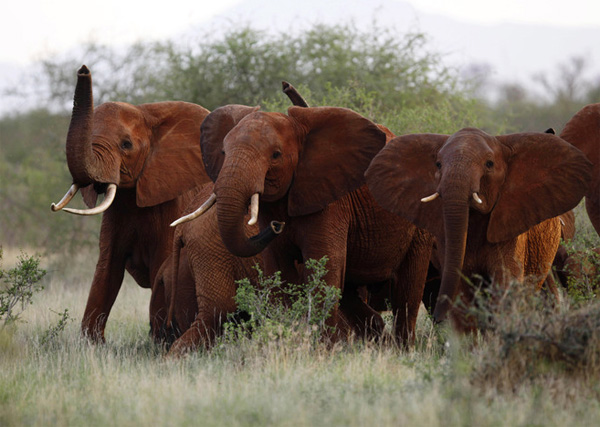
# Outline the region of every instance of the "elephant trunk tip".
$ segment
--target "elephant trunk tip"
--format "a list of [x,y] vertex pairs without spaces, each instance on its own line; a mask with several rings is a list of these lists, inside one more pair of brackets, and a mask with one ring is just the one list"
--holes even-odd
[[270,226],[274,234],[275,233],[277,235],[281,233],[282,232],[285,225],[285,222],[273,221],[271,221]]
[[89,75],[90,73],[90,71],[86,65],[82,65],[78,71],[77,74],[80,75]]

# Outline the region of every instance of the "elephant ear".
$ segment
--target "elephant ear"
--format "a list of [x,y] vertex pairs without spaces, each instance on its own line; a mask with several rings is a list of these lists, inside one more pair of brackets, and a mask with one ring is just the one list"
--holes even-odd
[[324,209],[327,205],[365,184],[364,173],[374,155],[385,145],[386,134],[368,119],[349,109],[330,107],[289,107],[288,116],[299,125],[302,142],[302,146],[294,178],[288,197],[288,213],[292,216],[307,215]]
[[487,234],[488,241],[495,243],[513,238],[545,220],[559,215],[575,207],[586,193],[591,174],[591,164],[582,152],[557,136],[545,133],[521,133],[496,137],[507,149],[508,153],[506,178],[495,206],[491,213]]
[[140,106],[151,132],[149,153],[146,158],[143,170],[136,183],[136,193],[137,205],[141,207],[153,206],[173,199],[188,190],[209,181],[203,165],[199,141],[200,137],[200,126],[204,118],[208,115],[209,111],[195,104],[180,102],[162,102],[151,104],[145,104]]
[[420,200],[437,192],[436,163],[437,153],[447,140],[449,136],[436,134],[412,134],[397,137],[391,140],[372,161],[365,174],[368,187],[378,204],[385,209],[410,221],[419,227],[427,230],[438,236],[443,234],[443,226],[442,203],[440,198],[425,203]]
[[223,147],[223,142],[226,135],[246,116],[259,110],[259,106],[252,107],[243,105],[231,104],[216,109],[208,115],[202,124],[200,142],[205,170],[212,181],[215,182],[221,169],[224,160]]

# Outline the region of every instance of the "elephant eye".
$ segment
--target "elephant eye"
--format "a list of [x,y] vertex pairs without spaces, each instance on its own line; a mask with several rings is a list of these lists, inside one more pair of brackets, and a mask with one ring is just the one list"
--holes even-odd
[[489,169],[490,169],[494,166],[494,162],[490,160],[488,160],[487,162],[486,160],[485,166]]
[[437,168],[437,169],[441,169],[442,165],[441,162],[437,161],[439,162],[436,162],[435,164]]
[[282,153],[279,151],[275,151],[272,156],[273,159],[277,159],[277,158],[281,157]]
[[131,141],[127,140],[123,140],[121,143],[121,148],[125,150],[129,150],[133,148],[133,145]]

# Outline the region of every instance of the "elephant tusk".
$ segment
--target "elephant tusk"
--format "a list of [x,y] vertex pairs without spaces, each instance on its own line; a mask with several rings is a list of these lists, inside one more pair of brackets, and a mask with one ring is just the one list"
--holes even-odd
[[117,188],[116,184],[109,184],[107,190],[105,197],[101,204],[95,208],[82,210],[78,209],[64,208],[63,211],[74,214],[87,216],[94,215],[101,213],[107,210],[111,205],[115,197],[116,192]]
[[432,201],[439,197],[439,193],[437,192],[427,197],[422,198],[421,201],[422,202],[424,203]]
[[79,188],[78,184],[74,183],[63,197],[57,204],[53,203],[51,205],[51,210],[54,212],[58,211],[64,208],[73,198],[76,194]]
[[478,204],[482,204],[483,203],[478,194],[476,193],[478,192],[474,192],[473,194],[473,198]]
[[559,219],[561,226],[565,227],[563,226],[565,226],[565,222],[564,221],[560,216]]
[[259,208],[259,195],[260,194],[256,193],[251,197],[251,200],[250,211],[251,217],[247,224],[249,225],[253,225],[257,223]]
[[169,225],[172,227],[174,227],[182,223],[188,222],[200,216],[206,212],[216,201],[216,194],[212,193],[210,197],[195,211],[176,220]]

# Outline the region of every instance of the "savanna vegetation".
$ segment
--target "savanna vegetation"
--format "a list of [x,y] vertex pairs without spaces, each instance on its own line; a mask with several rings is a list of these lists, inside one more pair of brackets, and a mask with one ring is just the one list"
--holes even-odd
[[[315,425],[407,425],[593,425],[600,421],[600,304],[597,300],[597,279],[570,284],[560,305],[551,307],[540,297],[515,288],[498,297],[502,303],[492,311],[483,300],[473,314],[480,317],[485,329],[475,340],[456,337],[449,331],[433,326],[425,313],[420,317],[415,348],[406,352],[387,340],[329,345],[313,337],[325,332],[301,314],[309,303],[305,299],[293,310],[299,317],[266,315],[268,309],[251,287],[242,287],[239,303],[256,310],[249,329],[243,324],[230,324],[224,339],[210,352],[197,352],[180,361],[164,360],[164,350],[148,338],[148,293],[127,277],[108,322],[106,345],[95,346],[80,338],[79,327],[96,258],[99,219],[50,212],[50,203],[59,199],[71,183],[63,153],[77,69],[84,62],[93,72],[96,104],[110,100],[138,103],[174,99],[198,103],[209,109],[228,103],[261,104],[265,109],[284,111],[290,103],[281,92],[282,79],[297,87],[310,104],[349,107],[390,128],[396,134],[416,132],[453,132],[465,126],[477,126],[493,133],[560,128],[585,104],[600,101],[600,83],[584,79],[585,58],[571,58],[557,64],[556,70],[541,70],[536,80],[543,97],[511,83],[503,84],[493,103],[485,96],[490,84],[484,72],[449,69],[440,53],[430,50],[426,35],[376,27],[364,32],[351,25],[317,26],[296,35],[266,34],[247,26],[235,26],[217,35],[202,34],[186,45],[173,42],[145,43],[119,49],[89,43],[81,52],[45,59],[14,94],[37,92],[36,109],[0,117],[0,245],[4,248],[0,273],[0,425],[44,424],[77,425],[87,424]],[[577,211],[577,236],[567,249],[582,252],[600,244],[581,206]]]

